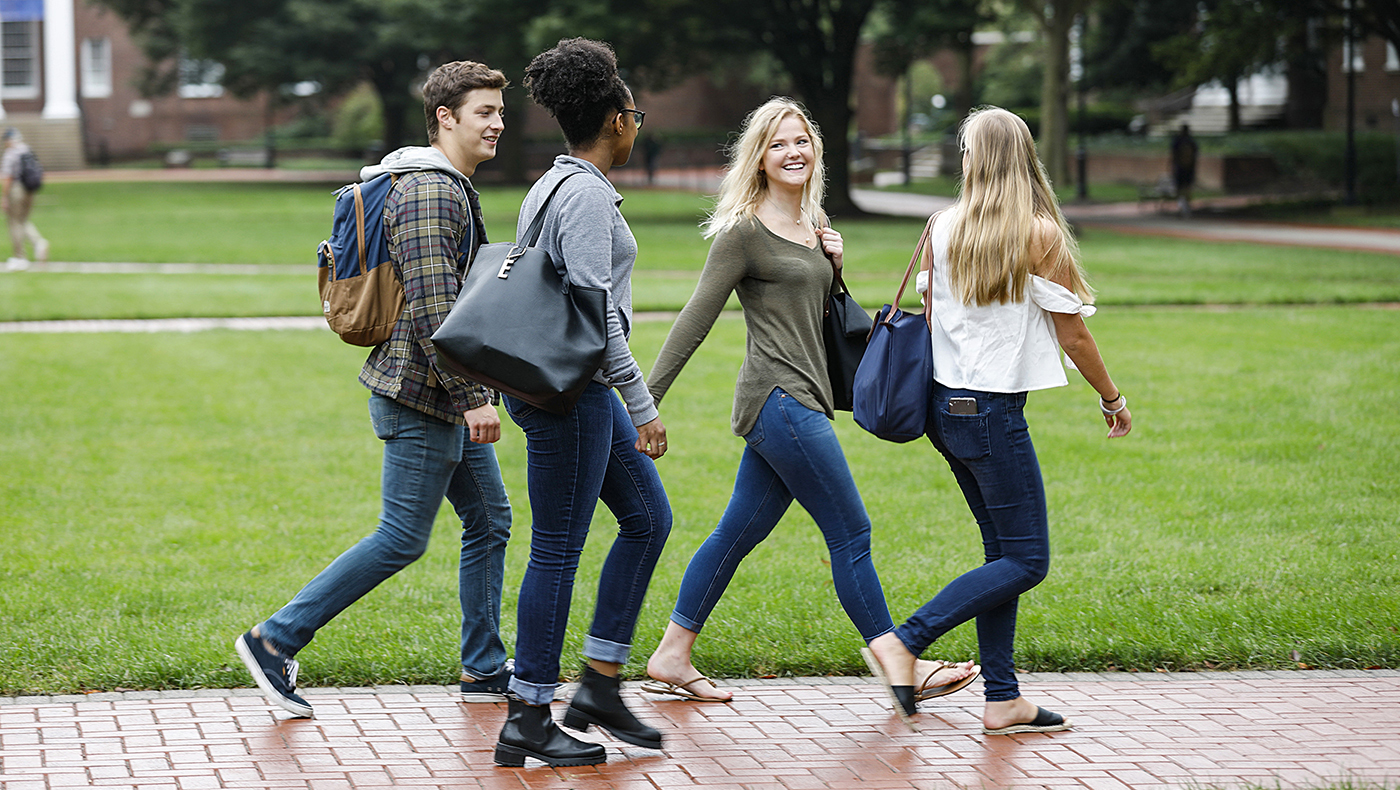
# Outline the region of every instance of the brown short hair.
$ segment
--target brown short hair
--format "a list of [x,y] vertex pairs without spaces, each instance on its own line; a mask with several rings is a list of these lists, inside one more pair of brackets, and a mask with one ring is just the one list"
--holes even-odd
[[429,143],[436,141],[439,125],[435,110],[440,106],[449,108],[454,114],[463,102],[467,93],[477,89],[503,89],[509,84],[504,74],[483,64],[470,61],[456,61],[441,65],[432,72],[423,86],[424,108]]

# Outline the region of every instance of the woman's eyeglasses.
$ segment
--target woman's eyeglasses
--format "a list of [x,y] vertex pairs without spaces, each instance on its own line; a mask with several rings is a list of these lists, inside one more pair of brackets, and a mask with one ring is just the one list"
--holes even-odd
[[639,129],[643,126],[644,120],[646,113],[640,110],[624,108],[619,111],[621,113],[632,113],[634,117],[636,127]]

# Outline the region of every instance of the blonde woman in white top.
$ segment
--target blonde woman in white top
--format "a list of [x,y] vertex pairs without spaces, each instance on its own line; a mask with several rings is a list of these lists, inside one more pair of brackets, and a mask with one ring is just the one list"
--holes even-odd
[[994,734],[1063,731],[1071,722],[1020,697],[1012,656],[1018,597],[1043,580],[1049,567],[1048,517],[1040,470],[1023,412],[1027,391],[1068,384],[1058,356],[1061,348],[1100,397],[1098,407],[1113,439],[1129,434],[1132,419],[1124,397],[1112,380],[1082,318],[1093,314],[1092,295],[1077,261],[1077,247],[1061,213],[1025,123],[1011,112],[989,106],[971,113],[961,129],[964,177],[957,204],[931,219],[930,244],[917,285],[932,305],[933,389],[926,435],[948,462],[979,525],[986,563],[958,577],[893,631],[872,641],[864,654],[873,671],[885,682],[902,716],[914,714],[913,668],[916,658],[937,639],[961,623],[975,618],[985,685],[984,733]]

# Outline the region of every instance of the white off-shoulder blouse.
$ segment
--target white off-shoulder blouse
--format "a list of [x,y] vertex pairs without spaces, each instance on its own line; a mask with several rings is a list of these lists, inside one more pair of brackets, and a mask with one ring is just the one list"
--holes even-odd
[[[947,276],[950,218],[957,207],[945,211],[935,224],[929,240],[934,252],[932,296],[929,295],[928,272],[919,272],[915,289],[932,302],[931,338],[935,381],[949,388],[1005,393],[1023,392],[1067,385],[1067,381],[1051,313],[1093,315],[1096,307],[1085,304],[1075,293],[1052,281],[1032,274],[1028,297],[1021,302],[994,303],[983,306],[964,304],[950,289]],[[1073,366],[1065,356],[1064,365]]]

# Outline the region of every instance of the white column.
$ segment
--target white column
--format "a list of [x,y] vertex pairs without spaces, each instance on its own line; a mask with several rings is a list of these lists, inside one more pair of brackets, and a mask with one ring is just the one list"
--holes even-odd
[[[3,63],[3,35],[0,35],[0,63]],[[0,120],[4,120],[6,116],[3,106],[3,104],[0,104]],[[3,82],[3,73],[0,71],[0,82]]]
[[45,102],[41,117],[45,119],[75,119],[81,117],[76,98],[77,87],[74,0],[44,0],[44,90]]

